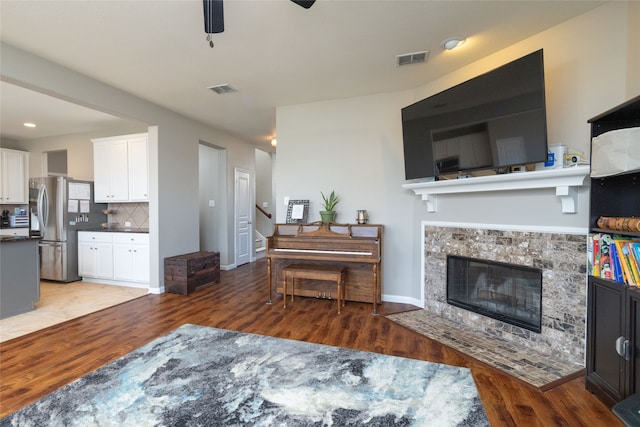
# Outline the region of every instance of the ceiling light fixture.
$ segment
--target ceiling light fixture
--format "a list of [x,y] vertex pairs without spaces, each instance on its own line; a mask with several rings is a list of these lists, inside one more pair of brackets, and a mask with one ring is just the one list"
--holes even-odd
[[277,139],[274,137],[271,141],[271,145],[274,147],[278,146],[277,145]]
[[35,128],[37,124],[29,122],[26,122],[22,124],[25,125],[23,126],[30,128]]
[[224,23],[223,4],[222,0],[203,0],[204,22],[204,28],[207,35],[206,38],[209,44],[212,49],[214,45],[211,34],[224,32]]
[[466,40],[465,38],[457,37],[452,37],[447,39],[442,42],[442,47],[446,49],[447,50],[452,50],[463,44]]

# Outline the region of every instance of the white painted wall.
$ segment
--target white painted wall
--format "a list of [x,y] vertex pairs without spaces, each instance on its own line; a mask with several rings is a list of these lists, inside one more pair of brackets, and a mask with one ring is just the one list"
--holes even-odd
[[[272,159],[271,154],[261,150],[255,149],[256,163],[256,172],[255,176],[256,186],[256,204],[263,208],[267,213],[274,213],[273,197],[272,186],[273,186]],[[255,220],[255,229],[264,236],[270,236],[273,232],[273,225],[275,221],[273,214],[271,220],[264,215],[256,211]],[[267,202],[268,205],[265,209],[262,202]]]
[[[425,204],[409,190],[403,190],[404,173],[400,108],[509,62],[540,48],[544,48],[547,95],[549,144],[563,143],[588,155],[590,141],[588,119],[638,94],[640,87],[638,68],[639,51],[626,48],[636,44],[637,27],[630,27],[629,22],[638,22],[640,7],[632,2],[612,2],[412,91],[281,107],[277,109],[278,158],[275,175],[277,220],[283,222],[287,213],[281,200],[286,196],[296,199],[311,199],[310,220],[319,220],[320,191],[335,191],[343,198],[337,209],[339,222],[354,222],[356,209],[368,209],[372,223],[384,223],[383,280],[383,296],[385,300],[419,303],[421,290],[420,221],[479,222],[490,224],[517,224],[546,225],[586,228],[588,223],[588,197],[586,189],[580,190],[577,214],[561,214],[560,202],[552,190],[529,191],[524,198],[513,192],[441,197],[438,202],[438,213],[428,213]],[[469,38],[467,48],[472,48],[473,38]]]
[[[225,151],[202,144],[199,145],[199,197],[200,201],[199,205],[200,213],[200,250],[221,252],[222,248],[222,237],[220,231],[222,210],[226,209],[224,193],[223,191],[226,186],[226,182],[220,182],[220,167],[227,169],[221,162],[221,158]],[[213,201],[214,206],[210,206],[210,201]]]
[[[199,250],[199,194],[198,161],[200,140],[227,149],[227,174],[232,173],[235,166],[254,171],[254,146],[226,133],[215,130],[110,86],[6,44],[1,43],[2,61],[0,70],[2,79],[11,83],[41,92],[103,112],[140,122],[149,124],[150,184],[149,220],[150,224],[151,276],[151,292],[164,292],[164,272],[163,259],[167,257]],[[233,176],[227,175],[226,195],[228,208],[233,208]],[[221,244],[231,256],[235,253],[233,235],[226,235]],[[225,217],[227,229],[233,229],[233,211]],[[223,260],[221,251],[221,263],[233,264],[234,260]]]

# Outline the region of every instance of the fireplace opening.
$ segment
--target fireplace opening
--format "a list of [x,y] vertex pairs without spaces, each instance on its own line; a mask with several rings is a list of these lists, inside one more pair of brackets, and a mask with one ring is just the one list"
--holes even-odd
[[536,268],[493,261],[470,258],[452,255],[447,255],[447,282],[446,286],[447,300],[449,304],[517,326],[539,333],[541,332],[542,280],[542,271]]

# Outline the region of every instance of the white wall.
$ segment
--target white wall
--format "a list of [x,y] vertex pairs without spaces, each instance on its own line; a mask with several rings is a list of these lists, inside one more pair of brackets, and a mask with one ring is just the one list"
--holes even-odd
[[[88,77],[8,45],[2,43],[1,77],[5,81],[107,113],[135,121],[149,124],[150,187],[149,217],[151,261],[151,292],[162,292],[164,288],[163,258],[199,250],[199,215],[198,168],[199,144],[202,140],[227,150],[227,174],[232,174],[235,166],[254,171],[254,146],[226,133],[218,131]],[[235,253],[233,235],[227,235],[221,245],[227,249],[224,253],[232,257]],[[233,182],[233,175],[227,175],[227,207],[233,207]],[[226,218],[226,229],[233,229],[233,211]],[[234,263],[233,259],[223,261],[221,252],[221,263]]]
[[278,222],[284,222],[286,210],[282,204],[283,197],[311,200],[310,220],[319,219],[320,191],[335,191],[343,198],[337,209],[339,222],[354,222],[356,209],[368,209],[372,223],[385,224],[383,260],[383,299],[419,303],[421,290],[420,277],[421,220],[440,221],[479,222],[490,224],[540,224],[586,228],[588,223],[588,203],[586,189],[578,195],[578,213],[560,214],[560,202],[553,192],[532,191],[525,200],[513,205],[513,193],[505,192],[461,197],[443,197],[438,203],[438,213],[428,213],[425,204],[410,191],[402,189],[404,174],[400,109],[405,106],[539,49],[544,48],[547,95],[549,144],[563,143],[588,155],[590,141],[588,119],[638,94],[638,73],[628,77],[627,71],[637,69],[639,51],[626,49],[639,32],[636,28],[628,29],[629,13],[637,17],[640,7],[624,2],[612,2],[412,91],[283,107],[277,108],[278,163],[275,175],[277,184],[276,205]]
[[[256,186],[256,204],[262,208],[268,213],[272,214],[276,211],[273,202],[273,191],[272,193],[273,182],[272,155],[262,150],[255,149],[256,163],[256,172],[255,176]],[[255,225],[255,229],[264,236],[270,236],[273,232],[273,225],[275,221],[274,216],[270,219],[261,213],[256,212]],[[263,202],[267,202],[268,206],[264,209]]]
[[[221,157],[224,157],[224,150],[217,149],[200,143],[199,150],[199,172],[200,226],[200,250],[207,251],[215,251],[219,252],[223,251],[222,242],[226,236],[221,236],[220,229],[222,222],[221,213],[223,209],[226,209],[225,199],[223,190],[227,187],[225,182],[220,182],[220,168],[227,169],[221,161]],[[210,201],[213,201],[214,206],[210,206]]]

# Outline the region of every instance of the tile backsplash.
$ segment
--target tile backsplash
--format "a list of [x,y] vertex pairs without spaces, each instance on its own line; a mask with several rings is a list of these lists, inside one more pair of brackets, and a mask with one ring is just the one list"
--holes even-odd
[[[108,215],[108,222],[110,227],[129,228],[136,228],[149,229],[149,203],[110,203],[107,208],[115,213]],[[131,225],[129,226],[125,225],[128,221]]]

